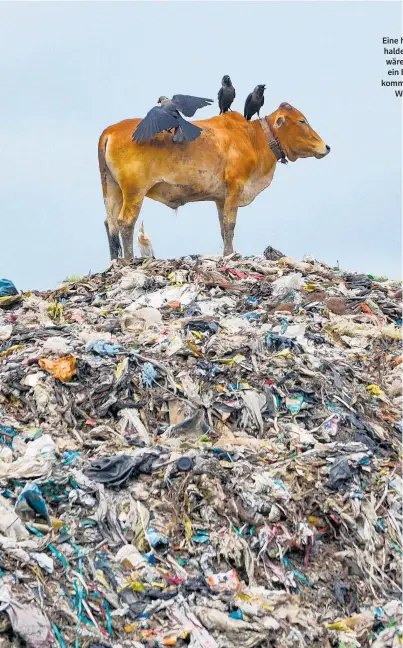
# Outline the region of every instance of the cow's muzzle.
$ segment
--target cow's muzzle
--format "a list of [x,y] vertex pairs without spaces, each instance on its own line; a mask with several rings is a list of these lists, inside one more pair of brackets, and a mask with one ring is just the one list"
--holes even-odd
[[323,148],[321,151],[317,151],[315,152],[315,156],[317,159],[321,159],[327,155],[328,155],[331,149],[326,143],[325,145],[324,143]]

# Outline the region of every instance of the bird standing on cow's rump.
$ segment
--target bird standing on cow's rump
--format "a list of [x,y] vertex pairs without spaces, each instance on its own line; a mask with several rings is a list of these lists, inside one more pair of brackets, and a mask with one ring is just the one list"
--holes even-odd
[[230,77],[228,75],[224,75],[222,79],[222,86],[218,93],[218,100],[220,111],[220,115],[228,111],[236,96],[235,89],[232,84]]

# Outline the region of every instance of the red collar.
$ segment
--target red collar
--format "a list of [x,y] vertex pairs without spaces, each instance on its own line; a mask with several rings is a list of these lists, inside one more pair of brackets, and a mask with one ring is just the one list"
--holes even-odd
[[286,155],[277,136],[268,122],[266,118],[264,118],[259,120],[263,130],[267,138],[269,145],[277,160],[278,161],[286,165],[288,162]]

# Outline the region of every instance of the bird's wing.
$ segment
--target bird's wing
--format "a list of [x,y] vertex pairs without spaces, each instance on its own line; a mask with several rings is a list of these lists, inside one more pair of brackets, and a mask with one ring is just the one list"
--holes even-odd
[[173,128],[178,125],[177,116],[173,113],[166,110],[162,107],[156,106],[150,110],[142,121],[138,125],[132,136],[132,140],[138,143],[150,140],[150,139],[161,131]]
[[221,87],[218,93],[218,101],[220,109],[220,111],[222,107],[221,105],[223,94],[223,88]]
[[249,105],[250,102],[252,98],[252,93],[250,93],[247,98],[245,102],[244,113],[245,118],[246,116]]
[[207,106],[211,104],[214,100],[210,99],[178,94],[172,97],[172,102],[177,106],[178,110],[188,117],[192,117],[198,109]]

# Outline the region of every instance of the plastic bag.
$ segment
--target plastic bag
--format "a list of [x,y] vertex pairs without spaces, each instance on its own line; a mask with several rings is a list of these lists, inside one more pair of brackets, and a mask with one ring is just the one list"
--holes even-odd
[[291,273],[278,278],[272,284],[272,295],[274,298],[283,297],[292,290],[300,290],[304,285],[304,281],[301,273]]
[[4,278],[0,278],[0,297],[13,296],[18,294],[18,292],[15,286],[12,281]]
[[122,347],[119,345],[113,345],[103,340],[95,340],[97,341],[92,341],[87,344],[85,348],[86,352],[92,352],[101,356],[110,356],[112,357],[123,351]]
[[75,356],[66,356],[56,360],[44,359],[40,359],[38,363],[40,367],[49,373],[56,379],[58,379],[63,382],[69,382],[76,373],[76,360]]
[[52,353],[56,355],[61,357],[66,356],[71,352],[71,347],[63,337],[58,336],[52,337],[45,341],[42,348],[42,351]]
[[50,648],[54,645],[53,640],[51,627],[49,621],[42,613],[39,608],[32,605],[25,605],[16,600],[12,599],[5,586],[0,591],[0,612],[6,612],[9,617],[14,633],[26,642],[26,648]]
[[136,332],[140,330],[144,330],[150,328],[159,328],[162,324],[162,318],[161,314],[157,309],[150,306],[142,307],[138,308],[137,304],[133,304],[124,310],[121,316],[121,328],[123,332]]
[[18,541],[29,538],[29,533],[18,516],[13,509],[7,499],[0,495],[0,534],[5,535],[6,537],[14,539]]
[[34,484],[27,483],[18,497],[15,508],[17,512],[23,510],[25,506],[27,506],[40,516],[46,519],[50,524],[50,519],[46,503],[38,486]]

